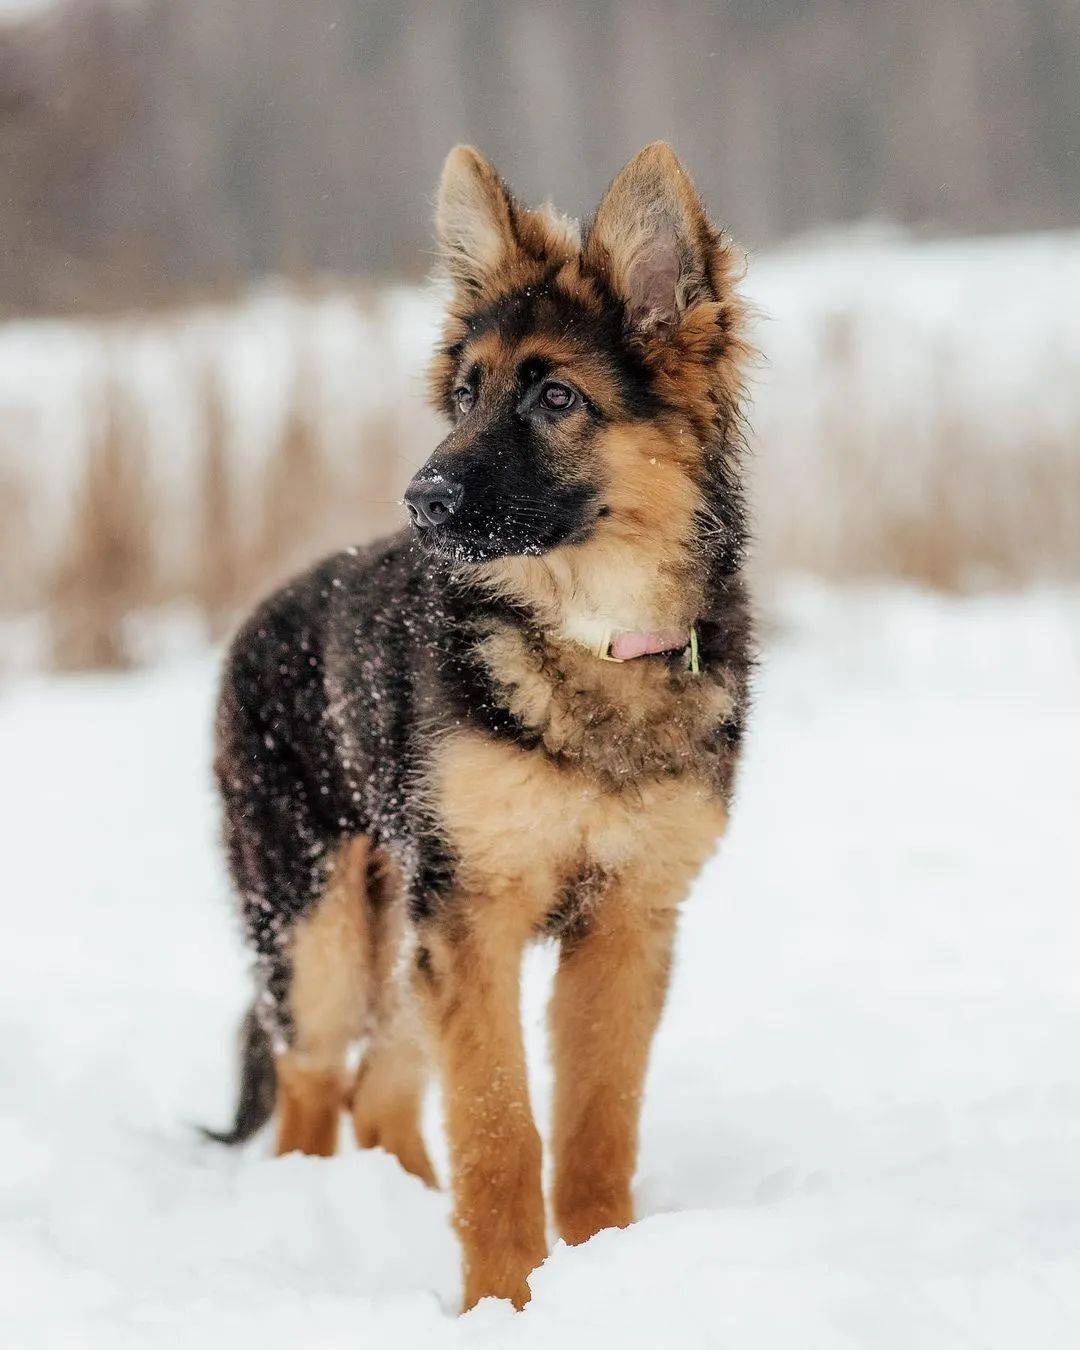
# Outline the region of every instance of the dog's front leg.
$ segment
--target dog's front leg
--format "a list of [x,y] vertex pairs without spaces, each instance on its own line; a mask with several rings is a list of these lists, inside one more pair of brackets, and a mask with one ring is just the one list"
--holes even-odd
[[427,1015],[441,1073],[447,1131],[451,1153],[455,1223],[463,1249],[464,1309],[486,1296],[506,1297],[520,1309],[530,1297],[526,1276],[546,1257],[545,1217],[541,1184],[541,1146],[530,1108],[519,1008],[520,967],[527,931],[517,918],[506,918],[496,904],[455,902],[447,919],[428,921],[421,930],[416,961],[416,988]]
[[571,1245],[583,1242],[604,1228],[628,1226],[633,1220],[631,1187],[636,1161],[641,1096],[650,1045],[665,999],[676,916],[673,908],[647,908],[623,887],[615,887],[564,937],[550,1012],[550,1024],[556,1080],[553,1123],[555,1219],[559,1233]]

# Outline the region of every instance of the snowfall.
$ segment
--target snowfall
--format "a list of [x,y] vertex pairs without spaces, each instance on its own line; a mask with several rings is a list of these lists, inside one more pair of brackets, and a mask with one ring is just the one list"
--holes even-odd
[[[1080,666],[1080,594],[1059,591],[961,601],[892,588],[838,592],[796,581],[777,590],[765,629],[754,722],[730,833],[686,905],[673,990],[652,1059],[636,1189],[639,1222],[572,1250],[555,1242],[524,1313],[491,1299],[459,1319],[458,1265],[445,1192],[429,1191],[381,1152],[273,1160],[265,1134],[237,1153],[200,1140],[194,1124],[228,1120],[234,1084],[234,1033],[247,993],[246,969],[221,863],[208,757],[215,658],[191,657],[132,675],[13,678],[0,691],[6,873],[0,979],[0,1166],[4,1170],[0,1254],[2,1344],[13,1347],[574,1347],[843,1348],[1056,1347],[1080,1343]],[[542,1011],[554,953],[541,947],[529,956],[524,1014],[537,1119],[545,1121],[550,1094]],[[445,1179],[437,1099],[426,1124]]]

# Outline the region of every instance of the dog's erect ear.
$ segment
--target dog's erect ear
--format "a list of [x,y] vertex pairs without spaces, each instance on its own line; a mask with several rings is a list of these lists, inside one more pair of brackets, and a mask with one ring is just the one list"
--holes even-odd
[[692,182],[670,147],[665,142],[655,142],[641,151],[616,177],[600,204],[588,236],[584,252],[585,267],[600,274],[625,305],[630,323],[644,332],[669,330],[686,310],[702,300],[714,298],[710,285],[710,255],[716,240]]
[[514,205],[507,189],[493,168],[479,152],[470,146],[458,145],[449,154],[445,162],[438,190],[436,220],[437,234],[443,267],[455,285],[474,291],[482,289],[486,280],[500,268],[515,245]]

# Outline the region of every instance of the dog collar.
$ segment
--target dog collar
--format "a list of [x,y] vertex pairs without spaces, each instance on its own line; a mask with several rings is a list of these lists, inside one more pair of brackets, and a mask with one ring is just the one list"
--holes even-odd
[[700,673],[697,626],[691,625],[688,636],[684,630],[666,630],[650,632],[635,632],[621,631],[616,634],[610,628],[605,631],[593,653],[603,660],[618,663],[623,663],[641,656],[685,649],[688,670],[695,675]]

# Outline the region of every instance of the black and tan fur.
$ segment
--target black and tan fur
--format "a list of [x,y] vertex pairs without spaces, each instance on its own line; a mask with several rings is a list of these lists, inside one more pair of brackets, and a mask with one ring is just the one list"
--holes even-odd
[[[452,426],[406,495],[410,502],[434,501],[439,517],[379,544],[332,557],[265,602],[236,637],[223,675],[217,757],[229,858],[257,962],[259,992],[246,1035],[248,1069],[232,1140],[250,1136],[271,1110],[267,1078],[277,1075],[278,1151],[334,1152],[341,1106],[349,1104],[359,1144],[390,1149],[412,1173],[434,1180],[417,1120],[428,1064],[442,1079],[467,1308],[487,1294],[527,1301],[527,1276],[547,1253],[539,1136],[530,1111],[518,1003],[524,945],[547,934],[562,944],[549,1021],[556,1079],[552,1136],[554,1229],[572,1243],[630,1221],[639,1105],[651,1038],[664,1002],[677,907],[724,830],[747,704],[749,622],[741,571],[744,535],[738,452],[743,339],[732,252],[708,222],[691,182],[668,147],[653,144],[614,180],[584,238],[550,212],[523,209],[476,151],[459,146],[448,158],[439,192],[438,233],[451,291],[445,329],[432,371],[432,395]],[[602,632],[691,628],[700,635],[700,674],[679,650],[612,664],[594,654]],[[359,1038],[366,1046],[354,1081],[345,1080],[346,1051]]]

